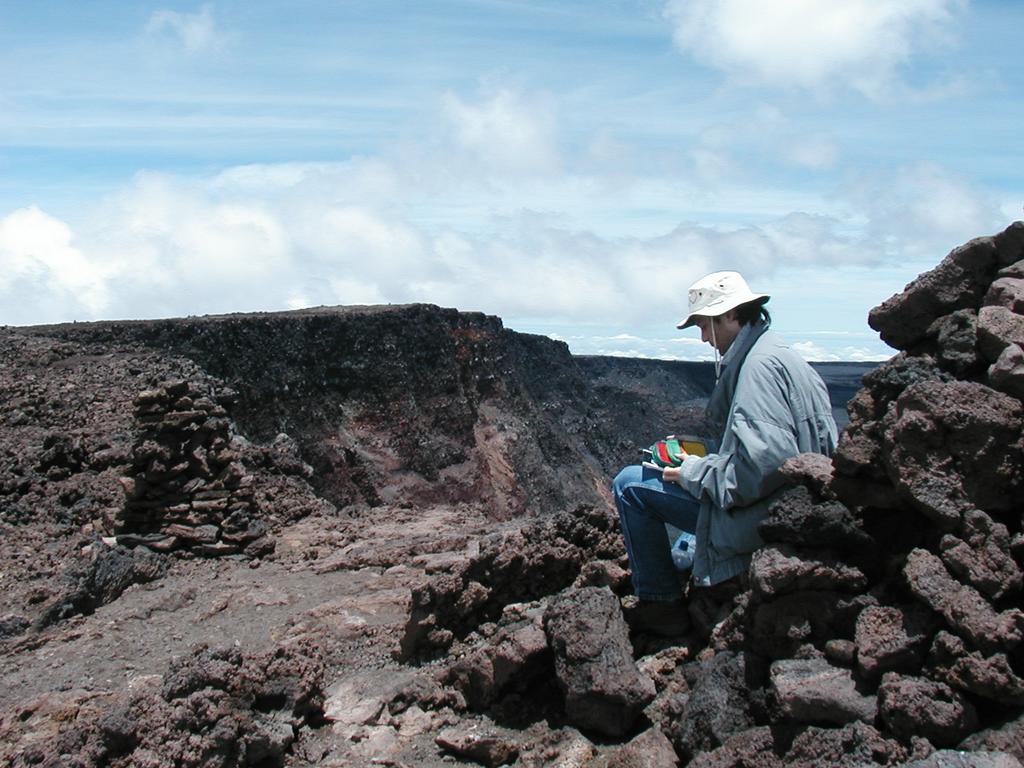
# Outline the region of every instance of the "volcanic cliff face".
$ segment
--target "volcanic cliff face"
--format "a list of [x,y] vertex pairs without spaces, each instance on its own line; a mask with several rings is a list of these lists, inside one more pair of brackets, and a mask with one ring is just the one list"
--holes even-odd
[[606,485],[618,468],[664,431],[705,432],[700,409],[711,387],[707,366],[572,357],[561,343],[507,331],[496,318],[426,306],[327,308],[288,313],[0,329],[0,661],[0,757],[6,765],[163,766],[446,764],[453,759],[488,765],[842,765],[951,764],[950,747],[973,751],[972,764],[1011,765],[1024,756],[1024,614],[1021,610],[1024,346],[1024,224],[971,242],[871,313],[870,323],[901,353],[863,378],[835,460],[802,456],[783,467],[795,486],[772,510],[745,584],[689,592],[690,634],[670,641],[629,632],[621,608],[629,593],[628,566]]

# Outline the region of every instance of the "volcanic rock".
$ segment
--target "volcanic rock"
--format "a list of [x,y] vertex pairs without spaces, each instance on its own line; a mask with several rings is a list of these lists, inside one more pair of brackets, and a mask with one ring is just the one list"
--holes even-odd
[[908,756],[908,749],[897,740],[884,737],[873,725],[855,721],[839,729],[814,726],[807,727],[794,738],[782,764],[796,768],[819,768],[824,765],[833,768],[861,768],[868,765],[903,765]]
[[799,723],[830,723],[841,725],[858,720],[869,723],[874,720],[877,708],[875,697],[859,693],[850,670],[834,667],[824,659],[790,660],[775,661],[770,668],[771,691],[776,707],[775,720]]
[[879,713],[883,722],[899,738],[907,739],[913,735],[925,736],[932,744],[941,747],[952,746],[976,729],[978,721],[975,708],[967,699],[944,684],[919,678],[904,677],[891,672],[884,676],[878,690]]
[[1017,607],[998,613],[982,595],[972,587],[960,584],[950,575],[938,557],[922,549],[915,549],[908,556],[904,572],[908,585],[912,592],[930,608],[944,617],[949,626],[981,650],[991,652],[1016,647],[1024,637],[1024,613]]
[[892,671],[915,672],[919,670],[927,650],[927,643],[934,630],[932,615],[921,606],[868,606],[858,615],[855,634],[858,671],[866,678],[878,678],[885,672]]
[[611,736],[620,736],[629,731],[644,707],[655,697],[654,682],[641,673],[634,662],[626,624],[618,600],[608,589],[587,587],[562,595],[551,602],[544,614],[544,626],[554,657],[556,675],[565,696],[565,713],[570,722],[580,728]]
[[995,240],[989,237],[975,239],[955,249],[934,269],[920,276],[900,294],[891,298],[870,312],[868,322],[888,345],[905,351],[924,337],[930,325],[938,318],[960,309],[978,306],[1000,267]]
[[712,750],[724,744],[732,736],[748,730],[755,725],[752,709],[752,695],[747,681],[748,667],[744,653],[721,652],[701,664],[691,690],[685,701],[678,723],[673,727],[673,741],[677,752],[686,760],[703,751]]

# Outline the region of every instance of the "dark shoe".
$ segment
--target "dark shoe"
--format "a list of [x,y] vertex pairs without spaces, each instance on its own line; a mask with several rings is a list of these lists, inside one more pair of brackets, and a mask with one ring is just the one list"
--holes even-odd
[[623,612],[626,621],[633,632],[652,634],[664,637],[675,637],[688,633],[690,625],[686,604],[682,599],[670,601],[638,600],[635,606],[625,608]]
[[721,625],[736,607],[737,600],[748,588],[748,577],[743,574],[710,587],[691,587],[688,594],[688,614],[700,637],[705,641],[711,638],[717,627]]

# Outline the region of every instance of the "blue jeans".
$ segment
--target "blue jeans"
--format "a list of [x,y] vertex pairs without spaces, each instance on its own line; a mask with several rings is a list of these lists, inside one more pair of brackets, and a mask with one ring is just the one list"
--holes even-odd
[[700,502],[676,483],[662,481],[660,471],[633,465],[625,468],[613,479],[612,488],[631,568],[631,576],[635,594],[641,599],[666,601],[679,599],[681,595],[680,576],[672,561],[666,523],[691,533],[695,532]]

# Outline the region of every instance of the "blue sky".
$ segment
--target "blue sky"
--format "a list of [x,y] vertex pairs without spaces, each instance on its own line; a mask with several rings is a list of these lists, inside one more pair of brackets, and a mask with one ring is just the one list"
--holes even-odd
[[771,293],[775,328],[810,359],[871,360],[893,354],[866,325],[867,312],[961,243],[1024,217],[1024,78],[1019,41],[1024,3],[992,0],[809,0],[373,1],[61,2],[0,0],[0,324],[18,325],[80,320],[164,317],[340,304],[428,302],[498,315],[514,330],[554,335],[578,353],[709,359],[694,331],[676,332],[689,284],[711,270],[740,269],[755,290]]

